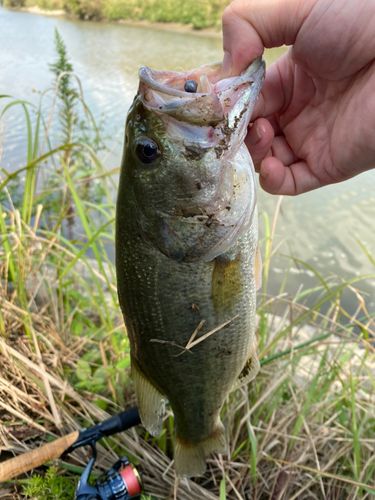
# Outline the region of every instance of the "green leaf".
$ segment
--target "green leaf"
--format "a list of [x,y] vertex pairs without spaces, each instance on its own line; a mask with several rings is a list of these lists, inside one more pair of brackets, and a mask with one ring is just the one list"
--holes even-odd
[[116,364],[116,370],[120,370],[128,368],[130,364],[130,356],[127,356],[119,360]]
[[80,321],[74,320],[72,323],[71,328],[74,334],[78,336],[82,334],[83,329],[83,325],[82,321]]
[[225,475],[224,475],[220,483],[220,500],[226,500],[226,488]]
[[85,381],[91,377],[91,368],[88,362],[82,359],[80,359],[77,364],[76,369],[76,374],[77,378],[81,381]]
[[106,410],[108,406],[107,402],[103,401],[101,398],[97,398],[97,399],[93,401],[93,404],[103,410]]
[[107,382],[106,370],[104,366],[100,366],[95,372],[93,376],[92,381],[93,385],[97,385],[101,386],[106,384]]

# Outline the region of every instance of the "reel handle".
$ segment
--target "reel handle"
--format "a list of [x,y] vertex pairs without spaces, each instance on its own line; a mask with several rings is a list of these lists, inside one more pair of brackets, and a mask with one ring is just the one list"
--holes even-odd
[[27,472],[44,464],[49,461],[60,457],[66,449],[70,447],[79,437],[79,431],[75,431],[52,442],[13,458],[1,463],[0,464],[0,483],[13,478],[23,473]]

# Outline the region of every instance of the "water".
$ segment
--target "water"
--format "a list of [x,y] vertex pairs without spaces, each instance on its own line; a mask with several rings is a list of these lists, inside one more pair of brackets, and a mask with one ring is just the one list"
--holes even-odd
[[[105,158],[108,168],[119,167],[125,117],[137,87],[139,66],[145,65],[158,69],[188,69],[222,58],[222,44],[219,38],[192,35],[118,24],[75,21],[20,12],[13,12],[0,8],[0,94],[6,94],[38,104],[39,95],[34,91],[43,91],[51,84],[52,76],[46,64],[56,59],[53,41],[56,26],[66,43],[75,70],[83,85],[85,99],[97,120],[105,115],[105,134],[110,136],[109,144],[114,152]],[[280,254],[291,255],[306,262],[325,278],[336,275],[345,280],[357,275],[375,273],[375,269],[356,240],[360,240],[375,257],[375,233],[373,229],[375,216],[375,170],[343,183],[330,186],[296,197],[283,199],[274,238],[274,247],[282,242],[271,265],[269,292],[276,294],[280,289],[286,268],[292,260]],[[24,165],[26,154],[26,137],[25,122],[21,108],[14,107],[6,115],[6,126],[1,167],[13,171]],[[292,295],[317,285],[318,280],[310,270],[302,266],[292,265],[286,291]],[[375,312],[375,278],[355,285],[364,292],[368,311]],[[259,210],[272,217],[277,198],[259,190]],[[343,306],[353,314],[358,304],[354,292],[346,291],[343,298]],[[266,52],[266,60],[269,64],[282,54],[283,48]],[[260,217],[260,237],[264,237],[264,223]],[[47,96],[44,106],[48,109],[51,98]]]

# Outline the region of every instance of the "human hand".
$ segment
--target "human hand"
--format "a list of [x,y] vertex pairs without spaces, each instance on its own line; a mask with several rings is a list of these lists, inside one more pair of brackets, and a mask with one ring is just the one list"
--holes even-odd
[[240,74],[254,58],[262,54],[265,47],[292,45],[282,57],[268,68],[260,97],[252,117],[255,121],[245,141],[253,158],[256,170],[260,173],[260,184],[268,193],[292,195],[303,193],[325,185],[342,181],[375,167],[375,10],[372,0],[345,1],[339,0],[234,0],[223,13],[224,52],[223,76]]

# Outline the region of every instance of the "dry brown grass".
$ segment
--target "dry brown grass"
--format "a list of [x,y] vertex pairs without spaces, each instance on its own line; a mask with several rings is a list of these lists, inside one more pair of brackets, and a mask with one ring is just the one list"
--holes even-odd
[[[349,330],[341,329],[341,333],[316,344],[312,354],[300,356],[299,351],[289,352],[287,362],[278,360],[265,364],[249,394],[245,387],[232,395],[224,411],[229,443],[229,457],[213,456],[209,458],[207,474],[193,481],[180,481],[177,499],[219,499],[220,484],[225,476],[226,499],[338,499],[375,498],[370,489],[375,491],[374,468],[375,435],[368,434],[357,437],[360,448],[360,474],[356,479],[349,466],[354,457],[354,437],[346,425],[339,420],[339,412],[346,408],[344,387],[349,390],[351,377],[355,377],[355,400],[358,426],[362,426],[360,416],[371,419],[370,428],[374,429],[374,349],[365,341],[356,339]],[[1,450],[6,455],[19,454],[81,427],[83,422],[94,424],[119,410],[108,398],[108,413],[93,404],[96,394],[73,388],[66,375],[66,367],[74,368],[81,357],[90,347],[90,340],[81,339],[60,330],[49,316],[47,304],[39,311],[28,315],[28,328],[35,332],[31,339],[25,332],[25,314],[17,307],[16,298],[7,296],[2,288],[0,297],[2,318],[6,335],[0,340],[1,364],[0,372]],[[143,473],[146,492],[160,498],[172,498],[175,479],[172,461],[149,439],[145,440],[143,429],[133,429],[99,445],[98,471],[109,468],[120,453],[135,456]],[[278,344],[278,352],[310,340],[315,328],[295,329]],[[289,324],[286,319],[269,315],[270,342]],[[84,467],[88,460],[87,452],[81,448],[71,455],[69,463]],[[19,486],[7,484],[0,498],[21,498]],[[324,397],[306,397],[318,375],[316,386],[321,388],[331,379],[329,390],[323,387]],[[256,478],[252,476],[250,457],[255,454]],[[126,404],[135,405],[134,397],[129,389]],[[301,416],[300,429],[295,433],[296,423]],[[251,435],[257,449],[251,451]],[[329,326],[333,329],[337,326],[332,319]]]

